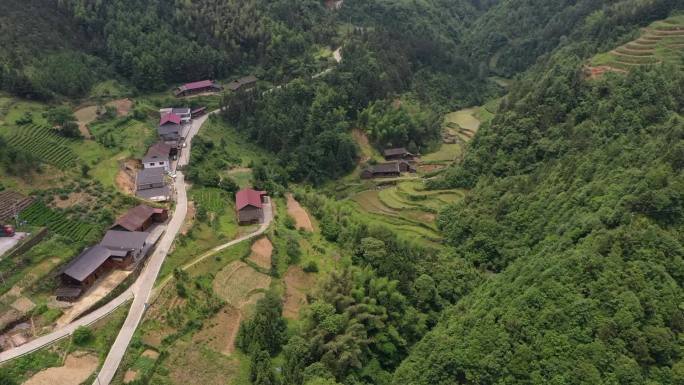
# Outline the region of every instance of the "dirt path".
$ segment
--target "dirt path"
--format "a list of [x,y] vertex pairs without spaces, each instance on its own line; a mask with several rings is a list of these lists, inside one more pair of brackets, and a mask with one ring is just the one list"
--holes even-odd
[[58,319],[56,328],[60,328],[70,323],[90,308],[97,302],[103,298],[122,282],[130,275],[131,271],[114,270],[93,285],[78,301],[74,302],[72,307],[65,311],[65,313]]
[[64,366],[48,368],[38,373],[28,380],[22,385],[78,385],[87,379],[94,372],[98,365],[98,357],[92,354],[83,352],[75,352],[68,355],[65,361]]
[[268,237],[262,237],[252,244],[251,249],[251,254],[249,258],[252,261],[260,267],[266,269],[271,269],[272,257],[273,246],[271,242]]
[[88,128],[88,124],[92,123],[97,118],[99,109],[98,106],[89,106],[78,109],[73,113],[76,118],[78,123],[79,129],[83,137],[89,140],[92,136]]
[[308,214],[302,206],[295,199],[292,194],[287,194],[287,212],[295,221],[297,229],[303,229],[306,231],[313,232],[314,229]]

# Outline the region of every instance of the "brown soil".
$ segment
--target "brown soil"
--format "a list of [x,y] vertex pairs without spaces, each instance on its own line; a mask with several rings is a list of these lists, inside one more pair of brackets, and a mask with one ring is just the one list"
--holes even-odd
[[214,316],[205,322],[201,331],[197,333],[193,336],[193,343],[208,347],[218,352],[228,355],[232,354],[235,350],[234,344],[242,317],[241,311],[231,306],[227,306],[222,309]]
[[43,370],[32,377],[27,381],[23,385],[78,385],[85,381],[97,368],[99,361],[97,356],[89,353],[81,352],[75,352],[68,355],[63,366],[59,367],[54,367]]
[[127,98],[123,99],[119,99],[108,102],[105,106],[111,106],[116,107],[117,111],[117,117],[127,116],[130,112],[133,106],[133,101]]
[[296,229],[303,229],[310,232],[314,230],[310,219],[307,212],[302,207],[295,199],[292,194],[287,194],[287,211],[290,216],[294,218],[296,225]]
[[35,305],[31,300],[23,296],[21,296],[11,304],[11,307],[22,313],[26,313],[33,309]]
[[287,271],[284,277],[284,281],[286,290],[285,294],[283,310],[283,316],[292,319],[298,319],[300,308],[307,303],[305,292],[315,283],[315,276],[304,272],[300,266],[290,266]]
[[142,354],[143,357],[146,357],[155,360],[159,357],[159,353],[157,351],[150,349],[146,349]]
[[81,204],[86,203],[92,199],[88,193],[82,192],[73,192],[68,195],[67,199],[62,200],[59,196],[55,196],[53,202],[54,206],[59,207],[57,208],[63,209],[68,208],[77,204]]
[[268,237],[262,237],[252,244],[251,249],[251,254],[249,259],[259,266],[265,269],[271,269],[271,259],[273,248],[273,246]]
[[125,194],[130,195],[134,194],[135,188],[135,178],[128,172],[124,170],[119,170],[116,176],[115,181],[116,185],[119,190]]
[[438,170],[442,169],[446,167],[445,165],[437,164],[423,164],[418,166],[418,170],[421,172],[425,173],[429,173]]
[[177,330],[169,327],[163,329],[146,332],[142,338],[142,342],[149,346],[160,347],[162,343],[163,339],[172,334]]
[[137,371],[128,369],[130,370],[128,370],[125,372],[123,382],[125,384],[129,383],[135,380],[137,376]]

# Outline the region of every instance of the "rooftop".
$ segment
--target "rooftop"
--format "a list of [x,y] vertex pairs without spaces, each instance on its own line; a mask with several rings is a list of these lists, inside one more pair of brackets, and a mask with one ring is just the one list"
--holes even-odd
[[100,243],[100,245],[111,250],[137,250],[142,249],[149,234],[148,232],[128,231],[124,231],[110,230],[109,229]]
[[159,126],[161,126],[168,123],[173,123],[179,125],[180,125],[181,121],[181,117],[178,115],[172,112],[173,113],[168,113],[161,116],[159,124]]
[[165,210],[155,208],[145,205],[138,205],[130,210],[120,217],[117,220],[115,224],[124,228],[130,231],[134,231],[141,227],[147,220],[155,214],[161,213]]
[[215,85],[214,81],[210,80],[203,80],[201,81],[193,82],[184,84],[179,87],[179,89],[183,91],[185,90],[189,90],[200,89],[215,86]]
[[87,249],[83,252],[66,266],[63,272],[66,275],[78,281],[83,281],[91,274],[97,270],[111,255],[110,250],[100,245],[97,245]]
[[143,169],[139,171],[136,178],[136,182],[137,186],[158,183],[164,183],[164,172],[163,168],[146,168],[148,169]]
[[152,161],[164,160],[168,161],[170,152],[171,150],[171,146],[165,143],[161,142],[157,142],[150,147],[147,152],[144,158],[143,157],[143,162],[146,163]]
[[404,155],[411,154],[406,150],[407,149],[402,147],[400,148],[392,148],[386,149],[383,151],[383,155],[386,156]]
[[257,208],[261,208],[262,206],[261,197],[267,193],[265,191],[261,191],[250,189],[244,189],[236,192],[236,207],[238,211],[245,207],[250,205]]

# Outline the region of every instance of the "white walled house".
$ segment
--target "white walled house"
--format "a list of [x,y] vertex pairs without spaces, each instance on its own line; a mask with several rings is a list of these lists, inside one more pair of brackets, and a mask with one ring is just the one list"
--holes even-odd
[[147,153],[142,161],[144,169],[155,168],[162,168],[166,171],[169,171],[171,167],[170,164],[170,156],[171,146],[162,142],[158,142],[151,146]]

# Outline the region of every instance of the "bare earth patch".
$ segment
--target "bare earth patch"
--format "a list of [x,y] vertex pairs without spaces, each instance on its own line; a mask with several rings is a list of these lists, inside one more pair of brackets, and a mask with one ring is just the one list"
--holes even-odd
[[98,301],[103,298],[130,275],[131,271],[113,270],[100,280],[97,281],[78,301],[74,302],[72,307],[66,310],[64,314],[57,320],[57,326],[60,327],[68,324],[86,311]]
[[268,237],[262,237],[252,244],[251,249],[251,254],[249,259],[255,263],[260,267],[267,269],[271,269],[271,259],[273,248],[273,246]]
[[118,189],[125,194],[132,195],[135,189],[135,181],[134,177],[127,172],[123,170],[119,170],[117,174],[115,179],[115,183]]
[[78,109],[74,112],[74,116],[76,117],[81,134],[87,139],[91,138],[90,132],[88,128],[88,124],[92,123],[97,118],[99,110],[98,106],[89,106]]
[[85,381],[97,368],[99,361],[97,356],[86,352],[75,352],[68,355],[65,361],[64,366],[48,368],[38,373],[23,384],[25,385],[78,385]]
[[73,192],[68,195],[67,199],[62,199],[58,196],[54,197],[53,204],[57,207],[63,209],[68,208],[77,204],[81,204],[85,203],[90,200],[90,195],[86,193],[82,192]]
[[119,99],[108,102],[105,106],[115,107],[117,111],[117,116],[120,117],[127,116],[130,112],[133,106],[133,101],[127,98]]
[[146,349],[142,354],[143,357],[146,357],[155,360],[159,357],[159,353],[157,351],[150,349]]
[[128,369],[130,370],[128,370],[125,372],[123,382],[125,384],[129,383],[135,380],[137,376],[137,371]]
[[296,319],[298,318],[301,307],[307,303],[306,292],[315,282],[315,276],[304,272],[300,266],[290,266],[287,271],[283,280],[285,284],[286,291],[284,300],[283,315],[285,318]]
[[199,344],[206,346],[218,352],[228,355],[232,354],[235,350],[235,341],[242,317],[241,311],[231,306],[227,306],[222,309],[214,316],[206,321],[201,331],[197,333],[193,336],[193,342]]
[[241,261],[237,261],[230,264],[217,273],[216,277],[213,283],[214,292],[220,297],[227,301],[231,305],[239,309],[250,302],[250,298],[256,290],[268,288],[271,282],[271,277],[256,271],[248,265]]
[[11,304],[11,307],[22,313],[26,313],[32,310],[35,306],[35,305],[31,300],[24,296],[21,296]]
[[296,225],[296,229],[303,229],[306,231],[312,232],[314,229],[308,214],[300,204],[295,199],[292,194],[287,194],[287,211],[290,216],[294,218]]

